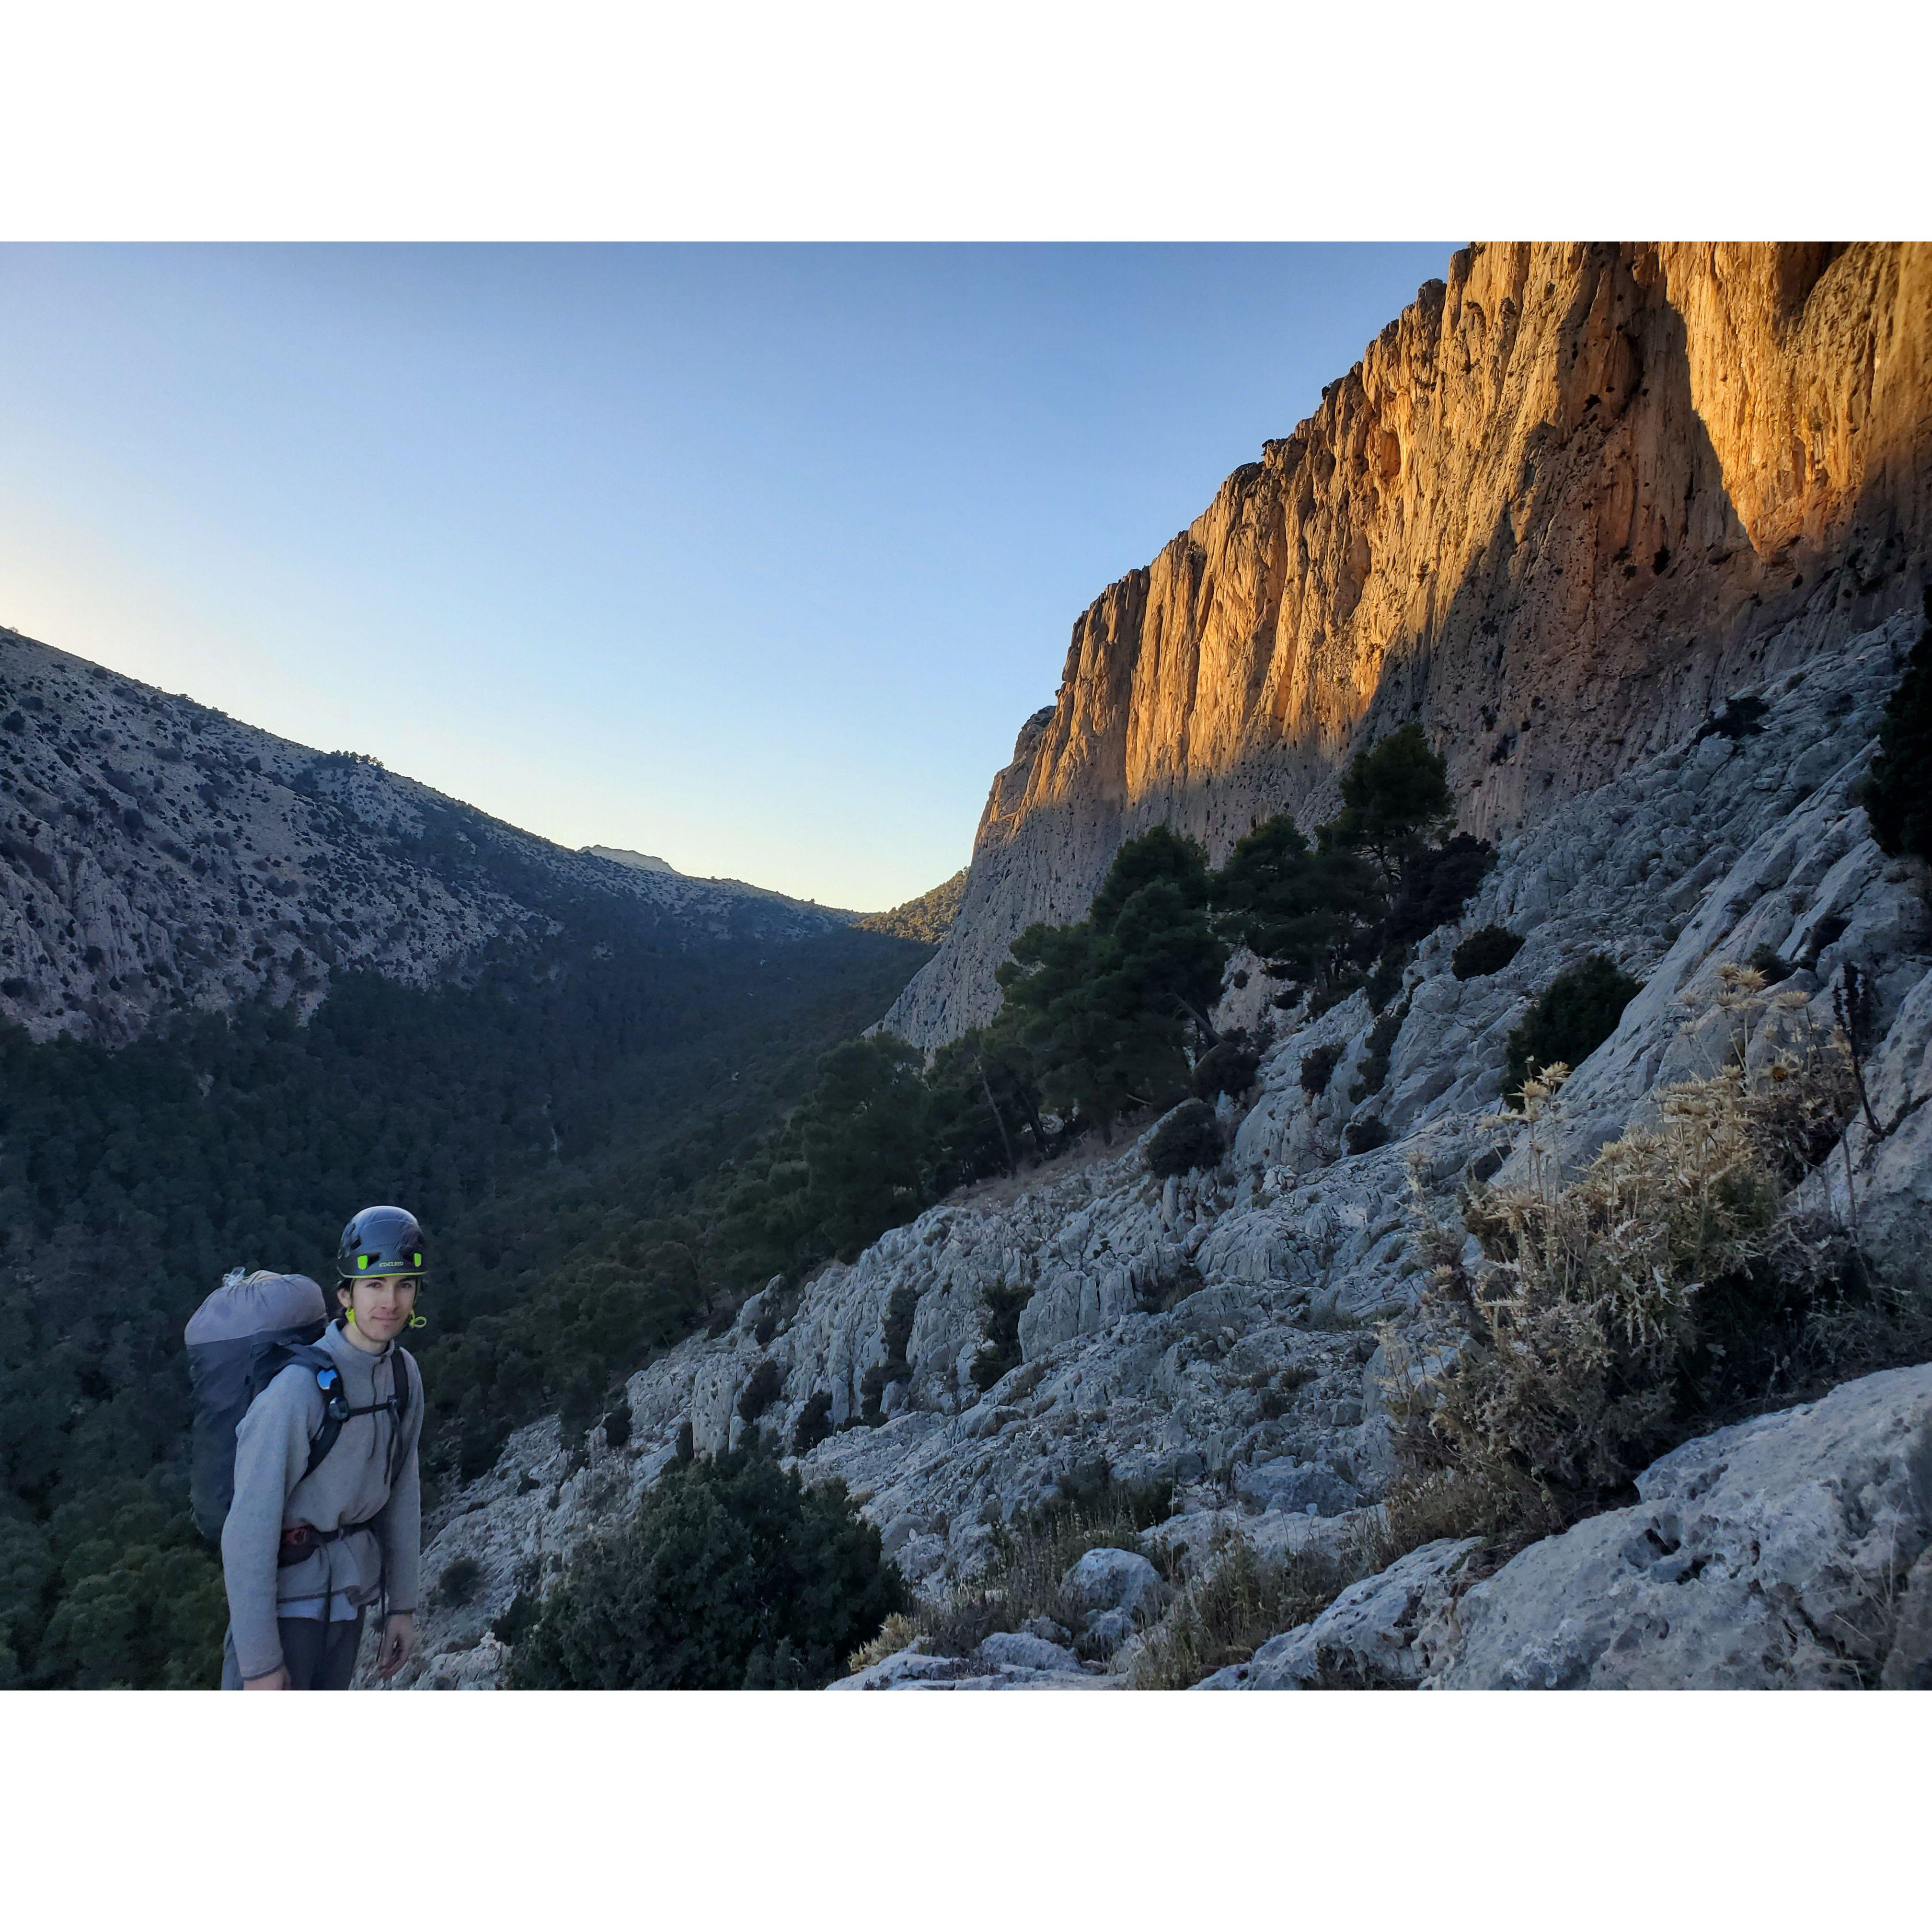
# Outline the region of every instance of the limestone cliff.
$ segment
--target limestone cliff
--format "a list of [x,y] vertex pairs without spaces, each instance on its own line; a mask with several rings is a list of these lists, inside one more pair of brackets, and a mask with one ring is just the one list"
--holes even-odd
[[929,1046],[988,1018],[998,1004],[992,970],[1027,922],[1078,916],[1123,838],[1162,821],[1200,836],[1216,856],[1268,813],[1324,814],[1346,758],[1384,729],[1413,717],[1448,757],[1466,828],[1493,836],[1620,772],[1679,735],[1730,689],[1798,662],[1918,597],[1932,501],[1932,247],[1916,244],[1548,244],[1483,245],[1459,252],[1296,430],[1227,479],[1210,506],[1146,567],[1112,584],[1077,622],[1054,706],[1029,720],[986,806],[960,918],[885,1024]]

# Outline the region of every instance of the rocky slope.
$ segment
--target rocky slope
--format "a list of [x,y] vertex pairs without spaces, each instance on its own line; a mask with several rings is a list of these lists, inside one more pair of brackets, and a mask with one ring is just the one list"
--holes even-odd
[[1325,394],[1317,413],[1227,479],[1212,505],[1147,566],[1110,586],[1076,623],[1054,705],[1028,720],[982,816],[964,906],[948,940],[888,1015],[887,1028],[928,1047],[988,1018],[998,1003],[992,971],[1025,924],[1079,917],[1122,839],[1159,822],[1200,836],[1216,858],[1260,816],[1327,816],[1336,772],[1373,735],[1414,718],[1448,758],[1464,828],[1493,838],[1636,766],[1690,728],[1726,691],[1789,670],[1918,596],[1932,509],[1932,248],[1919,244],[1496,244],[1463,250]]
[[[1504,1036],[1529,1000],[1564,965],[1601,950],[1646,982],[1615,1034],[1577,1072],[1558,1112],[1573,1155],[1638,1118],[1658,1084],[1707,1067],[1716,1048],[1704,1021],[1724,965],[1773,948],[1822,1027],[1846,965],[1864,974],[1877,998],[1868,1080],[1882,1136],[1855,1122],[1845,1141],[1866,1253],[1897,1282],[1924,1281],[1923,1230],[1932,1148],[1932,945],[1923,867],[1880,854],[1855,796],[1916,626],[1900,616],[1735,696],[1762,701],[1756,729],[1682,734],[1619,775],[1511,833],[1462,922],[1425,941],[1409,971],[1408,1013],[1379,1078],[1366,1066],[1371,1016],[1361,994],[1274,1041],[1243,1108],[1225,1101],[1233,1145],[1220,1169],[1156,1183],[1135,1144],[948,1201],[785,1298],[774,1284],[722,1337],[689,1340],[630,1378],[631,1438],[617,1450],[592,1431],[586,1462],[548,1423],[522,1432],[494,1470],[443,1504],[424,1562],[430,1580],[466,1557],[482,1579],[469,1603],[428,1611],[422,1684],[496,1683],[506,1653],[486,1628],[520,1591],[539,1588],[662,1471],[686,1422],[703,1450],[739,1439],[738,1396],[762,1360],[778,1366],[783,1392],[756,1424],[785,1442],[815,1392],[851,1425],[896,1318],[908,1372],[884,1390],[883,1426],[844,1426],[802,1459],[809,1478],[844,1477],[917,1588],[938,1593],[983,1562],[992,1526],[1053,1496],[1076,1470],[1174,1482],[1176,1512],[1147,1534],[1202,1557],[1216,1538],[1238,1533],[1264,1552],[1338,1546],[1372,1508],[1390,1468],[1377,1323],[1405,1334],[1421,1283],[1413,1238],[1418,1211],[1449,1219],[1460,1186],[1510,1151],[1499,1109]],[[1434,1545],[1342,1600],[1321,1642],[1334,1648],[1343,1624],[1377,1654],[1409,1651],[1408,1677],[1425,1674],[1410,1636],[1424,1608],[1453,1596],[1460,1546]],[[1072,1679],[1018,1631],[1013,1645],[944,1672],[902,1660],[876,1680],[1018,1684]],[[992,1340],[988,1291],[1022,1288],[1016,1362],[982,1396],[968,1372]],[[1502,973],[1459,982],[1449,969],[1459,934],[1496,921],[1526,938]],[[1148,1604],[1109,1628],[1117,1644],[1105,1682],[1121,1684]],[[1466,1667],[1497,1682],[1521,1650],[1485,1637]],[[1303,1057],[1324,1044],[1342,1049],[1324,1091],[1304,1090]],[[1372,1113],[1391,1130],[1387,1144],[1348,1156],[1344,1130]],[[1828,1568],[1838,1544],[1822,1532],[1809,1547]],[[1586,1574],[1610,1579],[1615,1541]],[[1538,1582],[1534,1601],[1556,1604],[1559,1583]],[[1824,1204],[1847,1185],[1835,1161]]]
[[62,1034],[122,1042],[169,1011],[220,1009],[262,990],[311,1006],[324,997],[332,970],[369,970],[422,987],[457,975],[499,935],[545,933],[620,909],[656,944],[776,940],[849,923],[851,916],[729,881],[705,880],[552,846],[356,755],[317,753],[18,635],[0,630],[0,1012],[42,1039]]

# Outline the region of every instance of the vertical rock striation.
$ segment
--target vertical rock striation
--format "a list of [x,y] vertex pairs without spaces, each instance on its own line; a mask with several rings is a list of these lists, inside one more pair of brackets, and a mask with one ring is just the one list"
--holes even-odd
[[1122,839],[1159,822],[1196,834],[1218,856],[1262,815],[1324,814],[1346,758],[1381,731],[1416,718],[1448,758],[1466,829],[1492,836],[1613,776],[1682,734],[1730,688],[1806,658],[1918,597],[1932,498],[1932,247],[1916,244],[1562,244],[1478,246],[1459,252],[1294,433],[1228,478],[1211,506],[1146,567],[1112,585],[1077,622],[1054,706],[1029,719],[982,815],[964,902],[952,934],[888,1016],[888,1028],[930,1046],[988,1018],[998,1004],[992,970],[1027,923],[1079,916]]

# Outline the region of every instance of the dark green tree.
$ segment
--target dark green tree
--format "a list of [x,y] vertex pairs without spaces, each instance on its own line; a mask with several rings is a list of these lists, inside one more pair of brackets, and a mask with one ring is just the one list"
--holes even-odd
[[1040,1093],[1030,1060],[1011,1027],[974,1029],[938,1048],[926,1078],[932,1099],[932,1125],[940,1151],[940,1170],[937,1184],[942,1191],[984,1174],[1013,1172],[1025,1153],[1045,1159],[1047,1139],[1040,1114]]
[[1215,898],[1221,930],[1262,957],[1272,976],[1298,985],[1324,985],[1340,970],[1358,936],[1376,926],[1385,911],[1386,901],[1376,870],[1359,853],[1331,840],[1313,849],[1286,813],[1262,823],[1237,844],[1215,881]]
[[812,1489],[756,1445],[730,1456],[673,1466],[644,1498],[628,1530],[591,1548],[550,1593],[535,1625],[514,1648],[511,1683],[524,1689],[716,1689],[823,1687],[905,1600],[902,1580],[882,1556],[879,1532],[858,1518],[840,1481]]
[[1016,1041],[1033,1061],[1045,1103],[1106,1131],[1112,1119],[1132,1107],[1163,1102],[1184,1088],[1190,1075],[1189,1036],[1206,1046],[1215,1038],[1208,1012],[1219,996],[1228,947],[1209,920],[1210,878],[1202,848],[1162,827],[1130,841],[1120,849],[1085,921],[1059,928],[1036,925],[1022,934],[997,974],[1006,1001],[994,1031]]
[[1554,978],[1508,1039],[1506,1068],[1508,1088],[1519,1090],[1531,1070],[1561,1063],[1574,1069],[1614,1032],[1624,1008],[1642,988],[1642,982],[1623,972],[1605,955],[1592,955]]
[[1346,848],[1365,850],[1372,856],[1385,884],[1392,886],[1408,859],[1434,838],[1445,835],[1454,814],[1454,801],[1447,782],[1445,758],[1430,751],[1420,724],[1410,722],[1354,756],[1340,783],[1344,809],[1328,829],[1335,843]]
[[910,1220],[926,1204],[935,1150],[928,1117],[928,1094],[920,1076],[922,1055],[902,1040],[882,1034],[847,1042],[825,1056],[818,1087],[796,1119],[796,1131],[808,1172],[806,1200],[814,1226],[834,1253],[848,1261],[884,1230]]

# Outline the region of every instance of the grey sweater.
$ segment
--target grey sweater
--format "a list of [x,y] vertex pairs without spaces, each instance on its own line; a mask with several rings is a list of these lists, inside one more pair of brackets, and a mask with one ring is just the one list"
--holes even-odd
[[[417,1606],[420,1549],[420,1498],[417,1453],[423,1409],[420,1376],[406,1352],[392,1342],[380,1357],[363,1352],[332,1324],[320,1342],[340,1366],[344,1394],[352,1408],[390,1400],[399,1366],[410,1376],[403,1439],[392,1458],[395,1425],[392,1411],[350,1418],[325,1461],[304,1480],[310,1444],[323,1421],[323,1399],[311,1370],[292,1364],[281,1371],[252,1404],[237,1430],[233,1500],[221,1534],[224,1566],[236,1659],[244,1680],[271,1674],[283,1661],[276,1618],[278,1604],[342,1593],[359,1607],[375,1601],[386,1581],[389,1612],[412,1612]],[[366,1526],[322,1546],[301,1562],[278,1569],[281,1531],[299,1523],[328,1531],[347,1524]],[[387,1474],[393,1460],[397,1473],[392,1489]]]

